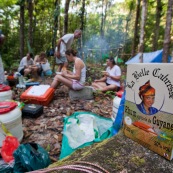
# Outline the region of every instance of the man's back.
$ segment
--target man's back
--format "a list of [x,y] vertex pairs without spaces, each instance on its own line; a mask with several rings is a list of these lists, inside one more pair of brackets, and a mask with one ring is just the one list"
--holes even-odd
[[63,42],[62,40],[60,47],[60,52],[61,56],[65,56],[65,51],[70,48],[71,48],[71,46],[74,40],[74,34],[67,34],[62,37]]

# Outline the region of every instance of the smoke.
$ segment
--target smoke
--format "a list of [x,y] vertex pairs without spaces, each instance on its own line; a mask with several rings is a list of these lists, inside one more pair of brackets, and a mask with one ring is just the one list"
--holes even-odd
[[109,45],[106,40],[107,39],[102,39],[101,37],[94,35],[92,36],[84,43],[82,52],[78,51],[80,55],[81,58],[81,55],[82,53],[84,57],[82,57],[86,60],[90,60],[89,59],[92,61],[98,62],[102,61],[103,56],[106,54],[108,54],[109,50]]
[[105,30],[105,33],[103,38],[98,35],[89,35],[92,33],[85,31],[85,36],[86,34],[85,39],[82,40],[83,44],[84,42],[82,49],[80,49],[78,50],[79,54],[79,57],[81,57],[85,60],[90,60],[94,62],[99,62],[103,61],[108,57],[110,56],[115,57],[119,54],[119,56],[122,52],[120,51],[125,50],[122,48],[126,48],[127,50],[127,45],[131,45],[130,42],[129,36],[122,31],[124,30],[113,29],[107,28],[109,29]]
[[[123,36],[120,37],[120,35],[115,33],[114,34],[110,33],[107,33],[104,38],[102,38],[99,36],[95,35],[91,36],[88,40],[84,42],[83,48],[82,50],[78,50],[79,54],[79,56],[85,59],[86,60],[90,60],[96,62],[100,62],[104,61],[107,57],[112,56],[116,56],[116,53],[119,48],[122,47],[123,41]],[[118,37],[119,35],[119,39]]]

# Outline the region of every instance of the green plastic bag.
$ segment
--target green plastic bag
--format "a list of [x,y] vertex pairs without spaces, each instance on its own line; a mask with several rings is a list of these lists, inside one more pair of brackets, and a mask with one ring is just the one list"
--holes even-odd
[[39,145],[35,143],[27,143],[25,144],[21,144],[18,148],[14,153],[13,155],[15,159],[14,168],[13,166],[14,173],[20,173],[37,170],[39,169],[46,168],[50,163],[50,159],[48,154],[46,150]]
[[4,161],[0,159],[0,173],[13,173],[13,163],[12,163],[8,164],[10,163],[5,163]]
[[112,131],[113,123],[112,119],[109,118],[105,118],[91,112],[76,112],[70,116],[65,118],[64,121],[63,137],[61,150],[60,159],[62,159],[65,157],[69,155],[77,149],[80,148],[91,145],[96,142],[100,142],[104,140],[105,139],[112,137]]

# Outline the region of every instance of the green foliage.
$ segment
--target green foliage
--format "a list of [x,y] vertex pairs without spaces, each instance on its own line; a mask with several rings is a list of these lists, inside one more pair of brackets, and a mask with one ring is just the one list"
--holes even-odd
[[115,96],[115,91],[106,91],[106,93],[104,94],[111,96],[113,99]]
[[87,81],[91,86],[92,81],[93,82],[91,77],[89,77],[88,76]]
[[[116,56],[116,51],[120,44],[124,44],[124,53],[129,54],[131,53],[132,40],[134,32],[135,12],[135,0],[127,0],[123,3],[119,3],[111,1],[106,12],[106,19],[104,29],[104,35],[101,41],[100,37],[101,17],[102,17],[101,8],[101,1],[95,0],[85,0],[84,27],[82,38],[83,51],[87,62],[95,64],[104,62],[105,58],[102,57],[102,54],[107,54],[112,56]],[[52,40],[60,38],[63,32],[64,7],[61,0],[61,5],[59,10],[54,10],[56,9],[54,0],[47,0],[41,1],[35,0],[33,6],[33,43],[32,48],[35,55],[52,47]],[[5,67],[9,68],[14,59],[19,61],[20,49],[19,34],[20,28],[19,24],[20,12],[20,5],[25,5],[25,21],[24,36],[25,40],[24,51],[26,55],[28,49],[27,45],[28,37],[29,19],[28,15],[27,2],[26,0],[0,0],[0,27],[6,37],[6,40],[1,50],[2,55]],[[154,31],[156,7],[156,1],[152,0],[148,0],[148,13],[146,25],[145,42],[145,51],[151,51],[152,47],[152,40]],[[81,27],[82,4],[82,0],[77,0],[70,4],[68,32],[73,33],[75,29]],[[162,1],[162,10],[158,44],[158,49],[162,49],[163,45],[164,32],[165,26],[167,5],[167,1]],[[57,36],[53,35],[55,30],[54,25],[55,18],[59,17],[59,26]],[[76,42],[76,44],[73,44],[74,48],[78,48],[80,43]],[[125,33],[125,28],[128,21],[127,33]],[[130,58],[128,55],[127,57],[123,57],[125,61]],[[92,49],[93,56],[90,56],[90,50]]]

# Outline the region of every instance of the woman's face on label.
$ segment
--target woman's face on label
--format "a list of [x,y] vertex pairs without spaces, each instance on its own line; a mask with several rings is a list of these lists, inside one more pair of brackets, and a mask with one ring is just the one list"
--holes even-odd
[[155,96],[150,95],[148,96],[143,96],[143,102],[146,107],[151,107],[153,104],[155,100]]

